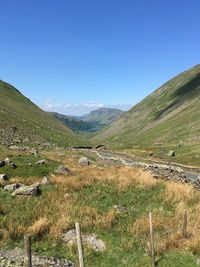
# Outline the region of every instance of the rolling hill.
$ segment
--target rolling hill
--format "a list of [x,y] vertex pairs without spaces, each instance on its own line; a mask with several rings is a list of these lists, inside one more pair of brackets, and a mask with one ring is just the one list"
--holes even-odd
[[115,121],[123,112],[123,111],[119,109],[107,108],[100,108],[100,109],[92,111],[89,113],[85,115],[81,116],[69,116],[60,114],[53,112],[49,112],[53,117],[61,121],[67,126],[73,130],[75,131],[96,132],[104,128]]
[[[130,150],[139,147],[140,150],[155,150],[158,155],[162,154],[165,155],[168,148],[177,148],[178,151],[176,159],[185,162],[190,158],[190,161],[198,162],[200,149],[199,150],[200,138],[200,65],[197,65],[192,68],[178,75],[163,85],[127,112],[123,114],[120,118],[109,127],[97,134],[95,138],[96,141],[105,141],[113,147],[119,149],[128,149]],[[158,146],[163,148],[157,149]]]
[[33,144],[40,144],[50,142],[48,143],[59,145],[71,145],[79,143],[80,141],[79,137],[76,135],[68,128],[60,122],[53,118],[34,104],[27,98],[22,95],[18,90],[9,84],[5,82],[0,80],[0,143],[7,146],[19,143],[22,143],[26,145]]

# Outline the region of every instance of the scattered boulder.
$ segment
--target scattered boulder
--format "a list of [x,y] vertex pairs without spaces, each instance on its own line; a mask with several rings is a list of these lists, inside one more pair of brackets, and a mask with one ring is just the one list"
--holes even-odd
[[200,265],[200,259],[199,257],[196,261],[196,264],[199,265]]
[[2,161],[0,161],[0,168],[5,166],[6,164],[4,160]]
[[168,152],[168,156],[175,156],[176,154],[175,150],[172,150]]
[[[23,249],[15,247],[13,250],[5,250],[1,249],[0,252],[0,266],[3,267],[23,267],[24,265],[24,253]],[[75,264],[65,259],[59,259],[52,257],[48,257],[39,255],[35,253],[33,253],[32,256],[32,266],[37,267],[44,267],[48,266],[55,267],[75,267]]]
[[0,181],[7,181],[8,180],[8,176],[5,174],[0,174]]
[[47,161],[44,159],[38,161],[37,160],[36,165],[40,166],[45,165],[47,165]]
[[62,165],[60,165],[55,171],[56,174],[65,175],[70,173],[71,171],[66,167]]
[[79,165],[84,166],[89,166],[90,164],[90,162],[87,157],[81,157],[79,160]]
[[129,212],[128,208],[124,207],[125,206],[114,205],[113,209],[114,208],[118,213],[129,213]]
[[42,180],[40,184],[42,185],[46,185],[50,184],[49,177],[47,176],[45,176]]
[[32,165],[33,164],[29,162],[27,165],[31,167]]
[[14,184],[5,185],[3,189],[5,191],[13,192],[14,191],[18,188],[25,186],[24,185],[20,183],[12,183]]
[[12,145],[8,147],[12,150],[20,151],[24,151],[27,149],[22,146]]
[[23,186],[19,188],[16,189],[12,194],[12,196],[16,196],[29,197],[36,196],[40,194],[40,192],[39,188],[40,184],[38,183],[28,186]]
[[12,162],[8,157],[4,159],[5,164],[10,164]]
[[[82,242],[95,251],[99,251],[101,252],[105,250],[106,248],[106,246],[104,242],[100,239],[98,237],[96,234],[82,234]],[[70,245],[76,244],[77,241],[76,236],[76,231],[73,229],[72,229],[62,235],[62,240]]]

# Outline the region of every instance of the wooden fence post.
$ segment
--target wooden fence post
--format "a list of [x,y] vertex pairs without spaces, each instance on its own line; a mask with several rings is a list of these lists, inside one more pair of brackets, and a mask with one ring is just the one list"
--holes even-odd
[[157,266],[155,264],[155,256],[154,245],[153,230],[152,215],[150,211],[149,215],[149,219],[150,233],[150,244],[151,260],[151,266],[153,267]]
[[27,235],[24,235],[24,265],[27,267],[32,267],[32,262],[31,247],[31,236]]
[[183,221],[183,226],[182,231],[183,237],[185,237],[186,239],[187,235],[187,226],[188,222],[187,211],[184,212]]
[[80,267],[84,267],[84,263],[83,252],[82,240],[81,235],[80,225],[77,221],[77,223],[75,223],[76,234],[77,240],[78,251],[79,257],[79,265]]

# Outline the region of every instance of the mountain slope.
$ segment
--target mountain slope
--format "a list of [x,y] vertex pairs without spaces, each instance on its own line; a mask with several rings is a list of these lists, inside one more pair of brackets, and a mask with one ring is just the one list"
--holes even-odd
[[81,116],[81,119],[88,122],[96,122],[103,125],[108,125],[114,122],[123,112],[123,111],[119,109],[109,108],[100,108],[100,109],[92,111],[90,113],[83,116]]
[[67,145],[74,144],[79,141],[78,137],[68,128],[58,121],[49,115],[34,104],[27,98],[22,95],[17,89],[7,83],[0,80],[0,143],[5,145],[9,145],[22,142],[25,144],[36,143],[42,143],[47,142],[54,143],[58,145]]
[[104,128],[108,125],[114,122],[123,112],[122,110],[110,108],[100,108],[100,109],[92,111],[89,113],[85,115],[79,117],[71,116],[64,115],[53,112],[49,112],[53,117],[61,121],[66,125],[73,130],[78,131],[95,132],[100,130]]
[[50,115],[59,120],[68,127],[74,131],[90,131],[94,126],[93,124],[82,120],[77,117],[69,116],[61,114],[54,112],[48,112]]
[[98,134],[95,139],[99,141],[106,140],[115,147],[120,148],[131,148],[137,145],[146,146],[151,146],[157,143],[161,143],[166,145],[173,146],[182,143],[192,151],[195,153],[196,147],[200,142],[200,65],[198,65],[180,74],[163,85],[135,106],[129,111],[123,115],[114,123],[109,127]]

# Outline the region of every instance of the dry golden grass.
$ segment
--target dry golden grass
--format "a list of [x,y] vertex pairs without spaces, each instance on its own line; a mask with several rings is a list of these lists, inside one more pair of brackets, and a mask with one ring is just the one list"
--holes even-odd
[[198,199],[200,200],[200,195],[191,185],[179,183],[173,182],[167,182],[166,185],[165,194],[166,200],[171,202],[175,204],[181,202],[189,203],[191,200]]
[[45,217],[42,217],[40,218],[33,223],[34,224],[29,227],[28,226],[27,232],[34,237],[35,236],[40,236],[47,232],[49,229],[50,224],[50,220]]
[[64,186],[68,188],[68,190],[80,189],[84,187],[92,184],[99,181],[104,183],[117,185],[118,189],[122,190],[131,185],[133,185],[144,188],[148,188],[156,185],[162,183],[153,178],[151,172],[146,172],[140,169],[128,167],[109,167],[105,169],[83,167],[76,170],[71,174],[63,176],[62,175],[58,175],[50,177],[50,182],[53,184],[59,184]]

